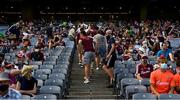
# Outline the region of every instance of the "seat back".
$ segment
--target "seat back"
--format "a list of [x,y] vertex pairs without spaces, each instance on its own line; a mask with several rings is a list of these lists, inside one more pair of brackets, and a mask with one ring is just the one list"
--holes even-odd
[[156,100],[158,98],[156,96],[150,93],[137,93],[132,96],[132,100],[141,100],[145,99],[152,100]]
[[40,95],[35,95],[35,96],[30,99],[32,100],[57,100],[57,96],[52,94],[38,94]]
[[163,99],[170,100],[179,100],[180,99],[180,95],[178,94],[160,94],[159,99],[160,100],[165,100]]
[[61,88],[58,86],[42,86],[40,89],[39,93],[42,94],[53,94],[58,96],[58,98],[61,98],[62,97]]
[[147,88],[145,86],[141,85],[130,85],[126,87],[125,91],[126,95],[126,99],[127,99],[131,98],[133,94],[138,93],[146,93],[147,92]]

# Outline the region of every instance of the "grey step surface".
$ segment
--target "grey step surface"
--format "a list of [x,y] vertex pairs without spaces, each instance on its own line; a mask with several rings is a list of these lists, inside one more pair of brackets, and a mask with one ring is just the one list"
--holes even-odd
[[76,53],[73,60],[72,69],[70,77],[70,86],[68,90],[69,93],[68,94],[66,97],[66,99],[87,99],[85,100],[92,99],[112,99],[112,100],[116,98],[115,94],[114,96],[113,93],[113,89],[111,88],[107,88],[105,87],[109,84],[108,77],[102,69],[101,67],[99,70],[95,70],[95,66],[94,69],[92,71],[91,76],[90,83],[86,84],[83,83],[84,79],[83,80],[84,74],[84,68],[81,68],[78,64],[78,62],[77,53]]

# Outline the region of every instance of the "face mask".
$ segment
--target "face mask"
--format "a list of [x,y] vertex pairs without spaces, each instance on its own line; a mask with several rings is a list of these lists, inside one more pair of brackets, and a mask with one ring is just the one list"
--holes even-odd
[[39,49],[35,49],[35,52],[39,52]]
[[9,87],[9,85],[0,85],[0,91],[3,92],[7,91]]
[[168,68],[167,64],[163,63],[162,65],[161,63],[161,69],[165,69],[164,70],[168,69]]

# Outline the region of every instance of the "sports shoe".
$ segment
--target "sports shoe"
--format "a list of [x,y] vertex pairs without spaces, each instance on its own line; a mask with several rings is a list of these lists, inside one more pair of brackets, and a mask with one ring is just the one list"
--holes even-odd
[[88,84],[90,82],[89,79],[85,79],[84,84]]
[[99,67],[96,67],[96,70],[99,70]]
[[82,65],[82,62],[79,62],[79,65]]
[[85,66],[81,65],[79,66],[82,68]]

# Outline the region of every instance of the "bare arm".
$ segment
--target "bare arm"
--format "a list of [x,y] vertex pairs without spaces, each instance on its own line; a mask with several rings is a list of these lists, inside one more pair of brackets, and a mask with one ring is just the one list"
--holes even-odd
[[156,91],[155,86],[156,85],[152,84],[150,86],[151,88],[151,90],[154,94],[155,92],[155,96],[156,94],[159,98],[160,94]]
[[172,54],[173,53],[169,53],[170,60],[173,62],[174,62],[174,58]]
[[170,92],[169,90],[169,94],[173,94],[173,92],[175,88],[176,87],[171,87]]
[[113,52],[115,49],[115,44],[114,43],[110,46],[112,46],[110,51],[108,55],[110,56]]
[[37,90],[36,84],[34,84],[34,88],[31,90],[20,90],[21,85],[19,81],[16,86],[16,90],[20,91],[20,93],[24,94],[28,94],[32,95],[36,94]]

